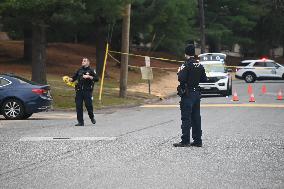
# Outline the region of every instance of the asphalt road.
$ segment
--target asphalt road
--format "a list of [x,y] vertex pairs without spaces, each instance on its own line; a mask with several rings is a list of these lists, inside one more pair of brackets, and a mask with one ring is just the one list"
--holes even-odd
[[[150,107],[148,106],[119,109],[110,109],[98,111],[96,115],[97,123],[94,127],[85,113],[86,127],[74,127],[76,120],[75,112],[51,112],[35,114],[30,120],[18,121],[9,121],[0,116],[0,188],[106,188],[240,188],[284,188],[284,101],[277,101],[276,96],[279,89],[284,89],[284,81],[268,81],[256,82],[253,86],[256,103],[248,103],[247,85],[242,81],[236,80],[233,84],[240,100],[232,103],[231,98],[221,97],[210,95],[202,99],[202,122],[204,147],[174,148],[172,144],[180,141],[180,113],[178,107],[179,98],[172,98]],[[267,94],[261,94],[261,88],[264,83],[267,88]]]

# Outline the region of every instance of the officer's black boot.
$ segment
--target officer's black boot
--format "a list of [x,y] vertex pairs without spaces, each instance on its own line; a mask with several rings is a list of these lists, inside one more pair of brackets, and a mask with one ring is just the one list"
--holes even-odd
[[76,126],[84,126],[84,123],[78,123],[76,124],[74,125]]
[[91,122],[94,124],[96,124],[96,120],[94,119],[95,118],[91,119]]
[[180,102],[181,118],[182,122],[181,127],[182,131],[181,142],[172,144],[175,147],[189,147],[190,145],[190,132],[191,116],[190,116],[192,111],[192,107],[190,101],[191,99],[189,98],[183,97]]
[[188,143],[178,142],[180,143],[174,143],[173,146],[176,147],[190,147],[190,144]]
[[181,142],[177,143],[174,143],[173,146],[176,147],[189,147],[190,145],[190,127],[187,121],[183,120],[183,124],[181,125],[182,131]]
[[200,127],[200,123],[199,125],[194,125],[198,127],[193,127],[193,133],[192,131],[193,135],[193,143],[192,141],[191,146],[198,147],[202,147],[202,141],[201,137],[202,135],[202,131]]
[[191,146],[198,147],[202,147],[202,142],[197,142],[193,141],[195,142],[190,143]]

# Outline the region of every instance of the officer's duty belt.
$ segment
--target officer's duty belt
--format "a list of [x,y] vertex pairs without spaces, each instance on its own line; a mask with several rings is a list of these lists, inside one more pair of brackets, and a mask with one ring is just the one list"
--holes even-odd
[[187,91],[189,92],[193,92],[200,91],[200,88],[188,88]]

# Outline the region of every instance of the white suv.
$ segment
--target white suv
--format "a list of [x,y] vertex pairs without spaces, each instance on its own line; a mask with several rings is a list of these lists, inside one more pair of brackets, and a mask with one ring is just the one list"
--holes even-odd
[[[277,63],[272,60],[266,59],[260,59],[258,60],[252,60],[242,61],[242,64],[238,65],[240,66],[236,68],[236,73],[235,77],[239,79],[243,79],[248,83],[252,83],[256,81],[256,80],[267,79],[284,79],[284,67],[280,64]],[[244,63],[244,66],[241,65]]]
[[204,66],[208,80],[208,82],[204,83],[200,83],[201,93],[204,94],[220,94],[224,96],[228,96],[232,95],[232,79],[231,75],[228,71],[230,70],[226,69],[225,64],[226,55],[221,53],[205,53],[199,55],[199,60],[200,64]]

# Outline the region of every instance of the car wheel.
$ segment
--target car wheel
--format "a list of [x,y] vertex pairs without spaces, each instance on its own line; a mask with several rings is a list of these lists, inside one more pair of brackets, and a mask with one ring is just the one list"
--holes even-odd
[[22,119],[24,115],[24,107],[22,103],[19,100],[15,99],[9,99],[3,103],[2,110],[3,116],[7,119],[14,120],[18,119]]
[[33,113],[29,113],[31,114],[24,114],[23,119],[27,119],[32,116]]
[[251,83],[255,82],[256,78],[256,76],[252,73],[246,73],[244,76],[244,78],[247,83]]

